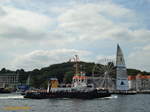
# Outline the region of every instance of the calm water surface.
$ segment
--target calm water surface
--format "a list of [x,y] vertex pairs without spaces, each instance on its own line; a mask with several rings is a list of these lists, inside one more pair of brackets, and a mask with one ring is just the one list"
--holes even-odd
[[[144,95],[140,94],[136,95],[129,95],[125,96],[119,95],[113,95],[112,97],[100,99],[87,100],[71,99],[47,99],[39,100],[25,99],[18,95],[12,94],[0,94],[0,112],[150,112],[150,94]],[[24,106],[27,107],[31,107],[31,109],[27,110],[5,110],[4,108],[9,106],[13,106],[22,107]]]

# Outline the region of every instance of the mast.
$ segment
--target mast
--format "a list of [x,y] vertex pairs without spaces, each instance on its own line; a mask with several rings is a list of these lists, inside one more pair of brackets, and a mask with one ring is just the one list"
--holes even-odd
[[75,62],[75,75],[73,77],[73,81],[72,86],[76,88],[80,88],[80,89],[84,87],[87,87],[87,78],[83,72],[80,72],[79,67],[80,62],[79,64],[80,61],[78,55],[74,55],[76,56],[73,58]]
[[30,73],[27,79],[26,84],[26,85],[30,85],[30,77],[31,79]]
[[117,47],[116,62],[116,75],[117,73],[116,81],[116,89],[119,90],[128,90],[129,89],[128,84],[128,80],[127,71],[124,58],[123,53],[118,43]]
[[75,63],[75,73],[76,75],[79,74],[79,70],[78,65],[79,59],[78,55],[75,55],[75,59],[74,57]]

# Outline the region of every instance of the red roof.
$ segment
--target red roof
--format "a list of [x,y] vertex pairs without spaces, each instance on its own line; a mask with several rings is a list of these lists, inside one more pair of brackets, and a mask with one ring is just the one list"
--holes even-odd
[[150,76],[148,75],[138,75],[136,76],[128,76],[128,80],[143,79],[150,79]]
[[77,76],[77,75],[72,78],[74,79],[86,79],[88,77],[84,76]]
[[128,80],[135,80],[136,78],[136,76],[128,76]]
[[144,79],[150,79],[150,76],[148,75],[138,75],[137,78]]

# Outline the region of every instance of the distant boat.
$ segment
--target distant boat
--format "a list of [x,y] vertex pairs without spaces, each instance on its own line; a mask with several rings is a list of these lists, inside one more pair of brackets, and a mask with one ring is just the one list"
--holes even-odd
[[16,93],[23,95],[25,95],[25,92],[30,89],[30,74],[27,79],[26,84],[19,85],[18,84]]
[[11,93],[13,91],[11,89],[7,88],[0,88],[0,93]]

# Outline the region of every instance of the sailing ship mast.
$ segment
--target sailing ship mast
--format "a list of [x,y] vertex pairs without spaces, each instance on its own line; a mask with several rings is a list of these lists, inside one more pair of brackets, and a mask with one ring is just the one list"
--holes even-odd
[[85,76],[85,74],[79,70],[79,65],[78,61],[79,63],[79,59],[78,55],[75,55],[74,59],[75,63],[75,75],[73,77],[73,85],[72,83],[73,87],[78,88],[88,87],[87,86],[87,76]]
[[76,75],[79,74],[79,70],[78,65],[79,59],[78,55],[75,55],[75,59],[74,57],[75,63],[75,73]]

